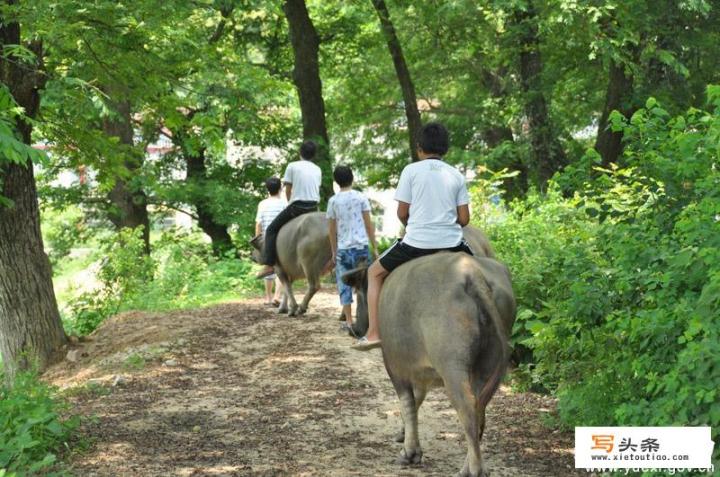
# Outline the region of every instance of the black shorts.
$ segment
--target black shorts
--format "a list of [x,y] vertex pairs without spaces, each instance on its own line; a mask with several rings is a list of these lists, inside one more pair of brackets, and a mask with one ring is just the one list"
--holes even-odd
[[449,248],[429,249],[424,249],[413,247],[402,242],[402,240],[398,240],[378,258],[380,263],[388,272],[413,259],[443,251],[460,252],[464,252],[474,257],[474,254],[465,240],[462,240],[460,244],[454,247]]

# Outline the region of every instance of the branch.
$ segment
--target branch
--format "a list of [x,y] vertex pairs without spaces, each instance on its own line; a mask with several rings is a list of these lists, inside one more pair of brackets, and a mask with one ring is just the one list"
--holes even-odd
[[218,24],[215,31],[208,40],[208,44],[212,44],[218,41],[222,36],[228,19],[233,12],[234,6],[221,8],[220,11],[222,18]]
[[147,204],[176,211],[187,215],[195,220],[199,220],[199,217],[191,212],[169,204],[161,202],[154,202],[148,201]]

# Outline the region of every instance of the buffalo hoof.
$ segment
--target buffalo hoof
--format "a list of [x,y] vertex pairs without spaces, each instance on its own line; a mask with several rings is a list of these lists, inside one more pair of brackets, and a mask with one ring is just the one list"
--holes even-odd
[[411,455],[408,455],[404,449],[402,449],[400,454],[396,460],[396,464],[403,466],[416,466],[421,464],[423,454],[421,450],[413,451]]
[[[353,324],[353,325],[349,331],[349,335],[356,337],[360,337],[365,335],[367,331],[367,328],[363,329]],[[397,441],[400,442],[402,441]]]
[[303,315],[307,313],[307,308],[305,308],[301,306],[301,307],[298,308],[297,314],[299,315]]
[[456,477],[490,477],[490,472],[483,466],[477,473],[473,473],[468,469],[466,464],[463,470],[456,474]]
[[482,469],[479,473],[475,474],[471,473],[468,471],[461,471],[460,473],[456,474],[456,477],[490,477],[490,475],[489,471]]
[[394,433],[393,439],[394,441],[399,443],[403,443],[405,438],[405,434],[404,429],[402,429],[395,434]]
[[278,308],[277,313],[278,314],[287,314],[288,312],[288,308]]
[[291,308],[288,313],[289,316],[293,316],[293,317],[298,315],[298,311],[297,307],[293,307],[295,308]]

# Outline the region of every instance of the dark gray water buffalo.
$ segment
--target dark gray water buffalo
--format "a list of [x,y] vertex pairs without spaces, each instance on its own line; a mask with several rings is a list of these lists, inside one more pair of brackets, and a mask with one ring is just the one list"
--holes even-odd
[[[302,215],[292,220],[282,227],[277,238],[277,252],[278,262],[275,268],[278,277],[283,285],[283,297],[278,312],[292,315],[303,314],[307,311],[309,302],[320,287],[320,279],[323,272],[331,257],[331,248],[328,233],[328,222],[324,212],[315,212]],[[295,299],[292,288],[293,280],[307,278],[308,289],[302,302],[299,307]],[[257,236],[250,242],[258,252],[263,245],[262,236]],[[253,258],[257,261],[258,255],[254,254]]]
[[[383,285],[379,305],[379,320],[384,363],[399,398],[404,425],[404,443],[399,462],[403,465],[420,463],[422,456],[418,435],[418,410],[430,388],[444,386],[457,413],[465,433],[468,451],[460,476],[487,476],[480,452],[480,444],[485,422],[485,408],[499,385],[508,363],[510,331],[515,318],[515,303],[508,268],[492,258],[470,256],[463,253],[442,252],[410,261],[392,272]],[[345,280],[358,289],[358,301],[365,300],[366,270],[358,269],[345,275]]]

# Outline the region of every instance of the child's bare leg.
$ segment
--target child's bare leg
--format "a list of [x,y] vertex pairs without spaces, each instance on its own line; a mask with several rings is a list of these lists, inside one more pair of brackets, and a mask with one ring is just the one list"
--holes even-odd
[[351,304],[346,304],[348,305],[343,305],[342,309],[342,313],[344,314],[347,325],[351,326],[353,324],[352,315]]
[[369,325],[366,337],[368,341],[376,341],[380,340],[378,321],[378,304],[380,292],[383,282],[389,273],[380,263],[378,259],[368,268],[368,315]]
[[275,286],[275,290],[273,298],[274,301],[280,301],[281,295],[281,289],[282,285],[279,279],[279,278],[276,277],[274,281]]
[[271,280],[264,280],[265,288],[265,302],[269,304],[272,300],[273,286],[273,281]]

